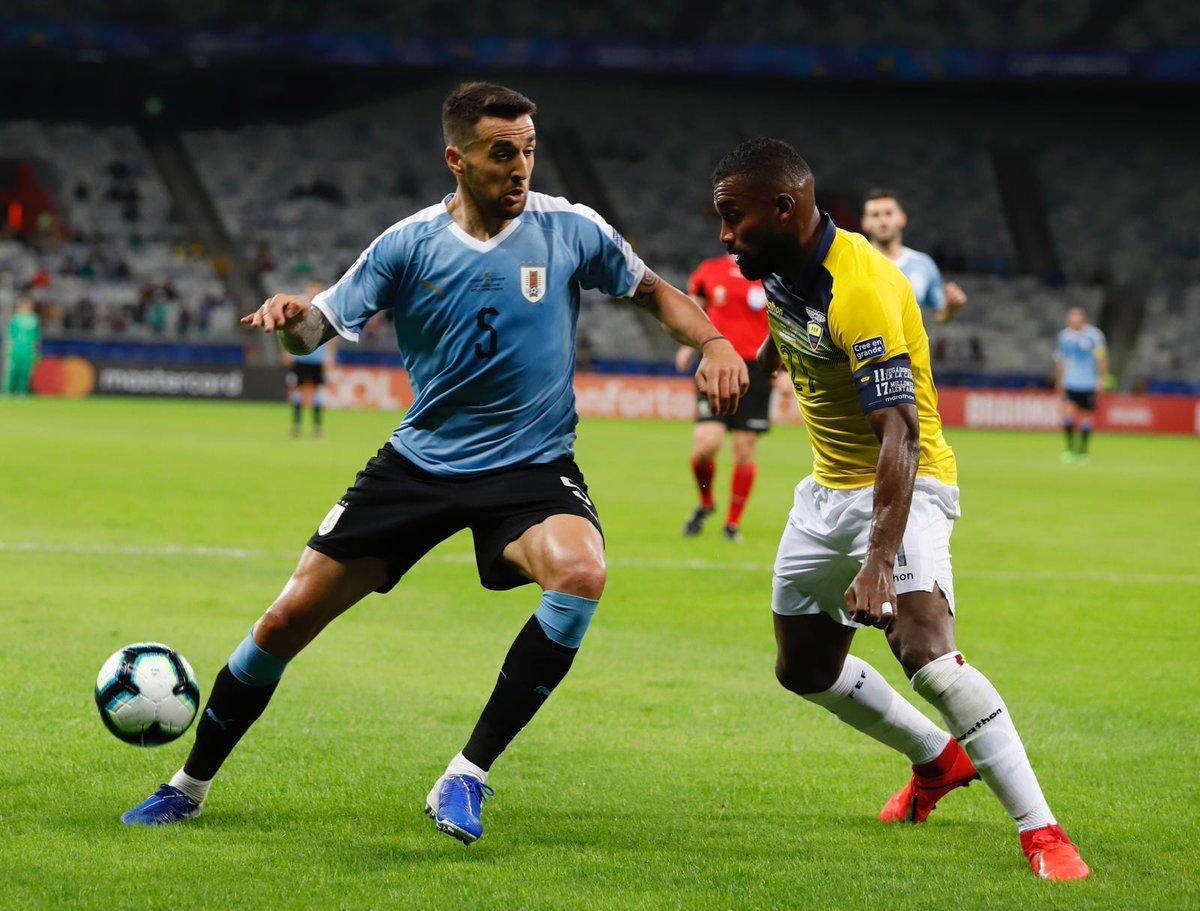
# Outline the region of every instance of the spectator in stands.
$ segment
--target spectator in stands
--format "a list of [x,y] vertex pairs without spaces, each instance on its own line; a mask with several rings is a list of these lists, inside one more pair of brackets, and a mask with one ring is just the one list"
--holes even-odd
[[255,266],[256,272],[260,277],[263,273],[275,270],[275,263],[267,240],[261,240],[256,244],[255,259]]

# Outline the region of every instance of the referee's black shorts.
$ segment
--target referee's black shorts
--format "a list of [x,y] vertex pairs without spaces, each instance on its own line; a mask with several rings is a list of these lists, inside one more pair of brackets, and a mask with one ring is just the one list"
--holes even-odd
[[531,582],[502,557],[505,546],[552,515],[571,514],[587,519],[602,533],[600,521],[582,474],[572,458],[542,464],[515,466],[477,474],[449,477],[429,474],[399,454],[390,444],[385,444],[358,475],[355,482],[330,511],[307,546],[340,562],[365,557],[381,558],[388,563],[388,581],[379,591],[388,592],[430,549],[457,532],[470,527],[474,540],[475,558],[481,583],[488,589],[507,590]]
[[707,396],[697,391],[697,422],[714,421],[723,422],[728,430],[739,430],[762,434],[770,430],[770,408],[773,386],[772,379],[755,360],[746,360],[749,377],[749,387],[746,394],[741,398],[737,410],[733,415],[719,416],[713,414]]

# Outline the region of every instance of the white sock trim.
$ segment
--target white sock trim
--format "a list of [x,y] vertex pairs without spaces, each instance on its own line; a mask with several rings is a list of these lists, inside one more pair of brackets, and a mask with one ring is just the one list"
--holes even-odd
[[488,778],[488,772],[471,762],[460,752],[449,763],[443,777],[454,775],[470,775],[486,785]]
[[213,779],[205,781],[193,778],[181,769],[172,776],[169,784],[193,799],[199,804],[203,804],[212,785]]

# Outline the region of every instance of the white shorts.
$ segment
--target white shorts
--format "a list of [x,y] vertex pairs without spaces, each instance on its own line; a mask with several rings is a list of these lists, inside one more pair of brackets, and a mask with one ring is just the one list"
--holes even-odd
[[[781,615],[807,615],[822,611],[841,624],[853,627],[861,626],[849,618],[844,595],[867,555],[873,504],[873,487],[844,490],[825,488],[809,476],[796,487],[793,507],[779,545],[774,570],[772,610]],[[960,515],[958,488],[923,476],[916,479],[908,522],[894,568],[895,592],[933,591],[935,585],[943,592],[953,613],[955,603],[949,542],[954,522]]]

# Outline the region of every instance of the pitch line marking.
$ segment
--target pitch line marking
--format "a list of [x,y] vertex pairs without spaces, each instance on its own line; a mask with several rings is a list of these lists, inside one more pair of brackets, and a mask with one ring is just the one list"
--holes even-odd
[[[0,553],[52,553],[111,556],[163,556],[208,557],[232,559],[296,558],[299,550],[286,551],[194,545],[98,545],[0,541]],[[1012,571],[984,570],[956,570],[955,575],[960,578],[993,581],[1074,581],[1125,584],[1131,583],[1200,585],[1200,574],[1085,571]],[[740,561],[678,560],[630,557],[615,557],[608,561],[611,567],[675,571],[688,570],[757,573],[770,574],[773,564]],[[474,564],[474,558],[467,554],[432,554],[425,560],[447,564]]]

